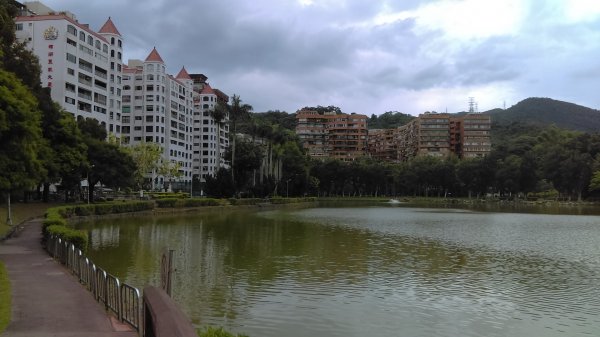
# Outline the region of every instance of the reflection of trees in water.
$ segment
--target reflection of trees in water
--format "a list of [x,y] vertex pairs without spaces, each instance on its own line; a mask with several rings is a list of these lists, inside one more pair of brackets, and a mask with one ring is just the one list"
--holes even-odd
[[[160,256],[164,248],[175,249],[176,270],[173,285],[174,297],[197,323],[211,321],[222,326],[239,316],[248,316],[253,304],[276,291],[290,291],[300,288],[315,292],[348,286],[366,291],[385,289],[387,295],[414,296],[424,301],[455,295],[476,302],[491,298],[508,303],[516,303],[525,310],[534,311],[545,304],[543,297],[562,306],[551,309],[555,312],[566,310],[577,312],[583,299],[574,301],[573,297],[584,293],[595,299],[599,293],[592,281],[598,279],[598,273],[587,264],[514,253],[473,248],[445,242],[398,235],[393,235],[345,226],[331,226],[303,223],[284,218],[268,218],[256,216],[251,212],[209,212],[190,216],[135,219],[115,219],[94,225],[91,238],[96,263],[126,281],[140,287],[149,283],[158,285]],[[597,305],[589,304],[589,314],[599,311]]]

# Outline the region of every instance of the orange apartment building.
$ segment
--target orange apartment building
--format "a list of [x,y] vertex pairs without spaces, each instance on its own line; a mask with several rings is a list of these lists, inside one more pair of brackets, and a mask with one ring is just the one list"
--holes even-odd
[[418,156],[426,156],[446,157],[453,153],[460,158],[470,158],[486,156],[491,150],[491,141],[490,137],[491,119],[489,115],[481,114],[469,114],[462,116],[458,116],[442,113],[427,113],[421,115],[403,126],[394,129],[373,131],[369,133],[369,154],[374,158],[394,162],[406,161]]
[[301,109],[296,114],[297,123],[296,132],[300,139],[309,156],[316,158],[333,158],[345,161],[352,161],[359,157],[365,156],[367,151],[367,116],[359,114],[339,114],[335,112],[320,112],[313,110],[309,110]]
[[398,145],[396,138],[398,133],[396,127],[391,129],[374,129],[368,130],[368,152],[372,158],[382,161],[397,161]]

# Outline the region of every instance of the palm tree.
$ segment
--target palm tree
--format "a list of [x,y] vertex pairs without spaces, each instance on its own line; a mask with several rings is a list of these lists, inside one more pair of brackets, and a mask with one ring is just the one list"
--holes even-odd
[[229,117],[231,125],[232,125],[233,133],[231,137],[232,141],[231,162],[231,166],[232,182],[234,182],[234,174],[235,154],[236,144],[237,122],[238,120],[242,120],[248,117],[253,109],[251,105],[247,104],[243,104],[239,96],[234,94],[232,98],[232,102],[229,108]]
[[221,155],[220,150],[221,152],[220,145],[220,134],[222,125],[228,117],[229,113],[229,106],[225,103],[220,102],[209,112],[214,121],[217,127],[217,150],[216,152],[217,156],[216,160],[217,164],[216,170],[215,170],[214,174],[219,171],[220,165]]

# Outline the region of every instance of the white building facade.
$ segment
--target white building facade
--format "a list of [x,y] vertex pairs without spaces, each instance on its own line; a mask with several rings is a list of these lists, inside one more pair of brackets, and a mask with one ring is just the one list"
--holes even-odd
[[77,21],[74,15],[68,12],[56,12],[37,2],[23,4],[28,7],[30,15],[15,17],[17,41],[25,42],[38,58],[41,66],[41,85],[51,89],[51,98],[77,118],[94,118],[110,132],[119,137],[121,130],[121,95],[123,39],[110,17],[98,32]]
[[[123,79],[122,134],[122,145],[129,146],[141,143],[157,143],[163,150],[163,162],[168,162],[179,165],[179,177],[175,178],[173,182],[188,184],[192,181],[192,155],[193,93],[192,80],[183,68],[176,77],[167,74],[165,64],[155,47],[144,61],[136,60],[130,60],[128,64],[124,69]],[[166,184],[166,177],[156,174],[154,185],[160,187]]]
[[[159,144],[163,150],[162,161],[177,164],[179,168],[179,177],[173,179],[175,189],[191,189],[186,186],[194,180],[204,183],[207,177],[216,173],[220,167],[228,167],[228,161],[224,154],[229,146],[229,128],[227,114],[220,122],[215,121],[211,112],[219,102],[228,103],[229,97],[218,89],[213,89],[202,74],[189,74],[184,67],[176,76],[168,75],[165,64],[155,47],[145,60],[130,60],[126,66],[123,62],[123,38],[110,17],[96,33],[87,25],[79,23],[73,13],[55,11],[36,1],[23,4],[27,7],[23,15],[15,18],[17,39],[25,42],[38,58],[42,69],[41,79],[42,86],[51,88],[51,98],[77,119],[94,118],[125,146],[148,142]],[[152,175],[154,188],[159,189],[167,185],[166,178],[155,171]]]
[[227,115],[219,122],[213,118],[212,112],[219,103],[228,103],[229,97],[219,90],[213,88],[206,82],[207,78],[201,74],[191,74],[194,85],[194,140],[193,173],[202,183],[206,181],[206,176],[214,176],[220,167],[228,167],[228,162],[225,153],[229,145],[229,120]]

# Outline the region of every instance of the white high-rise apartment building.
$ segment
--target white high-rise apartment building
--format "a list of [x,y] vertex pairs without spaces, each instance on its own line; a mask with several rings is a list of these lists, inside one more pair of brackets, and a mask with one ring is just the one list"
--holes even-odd
[[[123,39],[110,17],[96,33],[87,25],[79,23],[72,13],[65,11],[57,12],[37,1],[24,3],[27,14],[16,18],[16,34],[19,41],[25,41],[38,58],[42,67],[41,84],[46,87],[50,87],[52,99],[77,118],[95,118],[111,133],[118,137],[125,146],[146,142],[158,143],[163,149],[163,161],[179,164],[180,178],[175,179],[175,189],[188,188],[176,183],[190,183],[194,177],[204,183],[207,175],[214,175],[220,167],[227,167],[228,163],[225,153],[229,145],[228,115],[217,124],[211,112],[219,102],[228,103],[229,97],[218,89],[214,89],[206,82],[207,77],[201,74],[189,75],[184,67],[175,77],[167,74],[165,64],[155,48],[144,61],[131,60],[127,66],[122,63]],[[165,177],[154,173],[154,187],[160,188],[166,185]]]
[[41,86],[51,88],[51,98],[77,118],[95,118],[110,132],[120,137],[121,127],[121,95],[123,39],[110,17],[97,33],[87,25],[79,23],[73,14],[65,11],[57,12],[36,1],[24,3],[29,15],[16,17],[16,36],[19,41],[24,41],[39,59],[41,67]]
[[[144,142],[159,144],[163,150],[163,161],[179,164],[180,177],[172,180],[179,183],[190,183],[192,179],[192,161],[193,89],[193,82],[184,67],[176,77],[167,74],[165,64],[155,47],[145,60],[130,60],[123,70],[122,144],[126,146]],[[165,177],[154,173],[154,186],[158,188],[166,185]],[[178,190],[184,186],[176,186]]]
[[214,89],[206,82],[207,77],[202,74],[191,74],[194,86],[194,142],[193,171],[194,176],[199,178],[201,182],[205,182],[207,176],[216,174],[220,167],[227,167],[228,162],[225,153],[229,145],[229,128],[228,124],[229,116],[224,116],[224,119],[218,123],[213,117],[211,112],[218,103],[228,103],[229,97],[218,89]]

